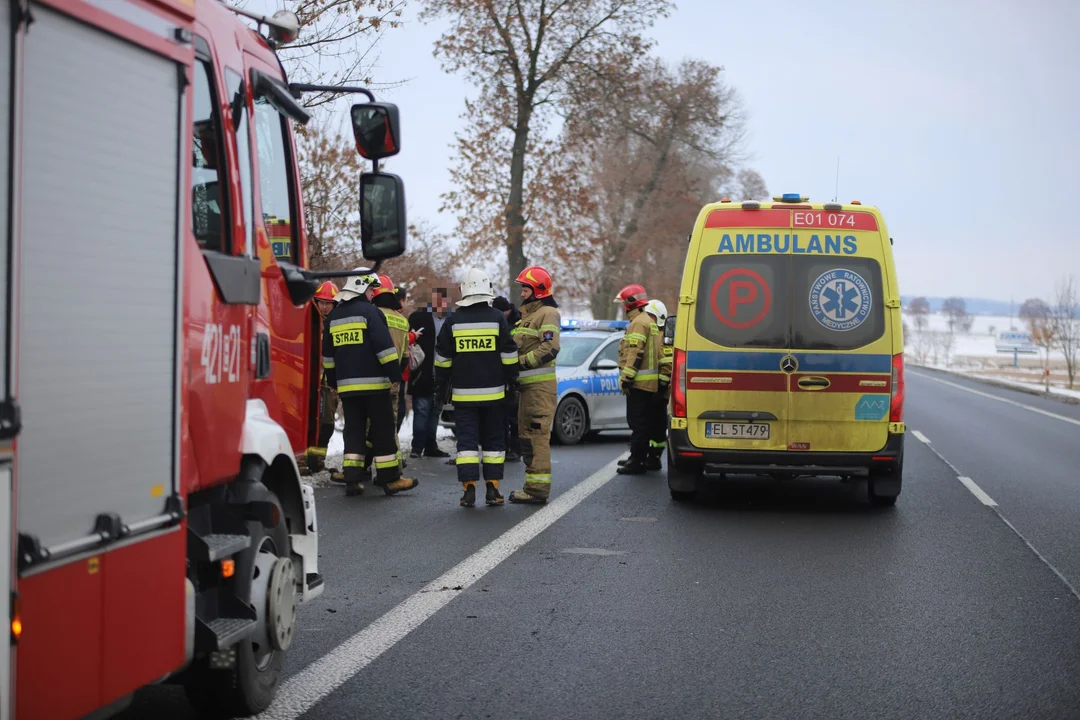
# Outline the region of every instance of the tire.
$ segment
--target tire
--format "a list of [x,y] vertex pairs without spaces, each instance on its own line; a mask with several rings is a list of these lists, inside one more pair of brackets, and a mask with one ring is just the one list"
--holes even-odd
[[670,493],[672,499],[677,502],[687,504],[692,503],[696,498],[696,491],[679,491],[671,490]]
[[[269,647],[262,648],[257,637],[243,640],[236,646],[237,656],[236,668],[229,670],[213,670],[208,667],[208,657],[197,660],[190,670],[190,679],[185,685],[189,701],[207,717],[248,717],[263,712],[272,704],[280,684],[286,653]],[[247,521],[248,533],[252,540],[251,546],[236,558],[237,595],[252,604],[251,591],[256,578],[256,560],[259,552],[270,552],[279,557],[289,557],[289,539],[282,512],[278,506],[279,523],[273,528],[265,528],[258,520]]]
[[666,473],[670,494],[673,500],[680,503],[689,503],[694,501],[697,495],[698,483],[698,473],[681,470],[677,467],[672,457],[670,445],[667,452]]
[[902,490],[902,461],[895,469],[889,472],[871,475],[867,483],[867,493],[870,504],[875,507],[891,507],[895,505]]
[[563,399],[558,405],[554,419],[553,427],[555,438],[560,444],[569,446],[580,443],[589,431],[588,413],[582,401],[576,397],[570,396]]

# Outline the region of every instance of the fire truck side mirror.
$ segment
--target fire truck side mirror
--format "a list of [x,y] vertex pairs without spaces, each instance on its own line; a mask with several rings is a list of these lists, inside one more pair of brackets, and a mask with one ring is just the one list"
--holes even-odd
[[406,251],[406,220],[404,187],[400,176],[384,173],[362,173],[360,181],[361,235],[362,255],[369,260],[383,260],[399,256]]
[[382,102],[371,102],[353,105],[351,112],[352,123],[357,150],[362,157],[369,160],[378,160],[395,155],[400,151],[400,128],[398,108],[394,104]]

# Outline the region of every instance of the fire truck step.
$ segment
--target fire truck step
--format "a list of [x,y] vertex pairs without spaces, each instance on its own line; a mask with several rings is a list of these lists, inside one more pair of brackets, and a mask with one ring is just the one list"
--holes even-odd
[[190,543],[191,559],[198,562],[213,562],[230,557],[236,553],[249,547],[251,542],[250,537],[246,535],[212,534],[203,536],[193,535],[194,542]]
[[244,618],[217,618],[204,625],[206,633],[212,636],[214,640],[208,645],[215,650],[223,650],[233,645],[254,633],[257,628],[257,620]]

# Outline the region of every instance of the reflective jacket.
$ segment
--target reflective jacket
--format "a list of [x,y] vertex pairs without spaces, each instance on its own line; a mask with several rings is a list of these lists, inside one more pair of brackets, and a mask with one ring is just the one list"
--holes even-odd
[[650,392],[656,392],[658,388],[660,349],[661,341],[658,329],[649,315],[639,308],[628,312],[629,325],[624,336],[620,342],[619,351],[620,382],[631,381],[634,388]]
[[503,313],[486,303],[458,308],[445,322],[436,343],[434,364],[436,377],[439,382],[450,381],[452,403],[493,403],[504,400],[506,385],[516,382],[518,373],[518,353]]
[[339,303],[328,316],[323,339],[323,366],[327,379],[342,396],[388,392],[392,384],[401,381],[399,357],[390,335],[383,312],[362,296]]
[[550,381],[552,388],[557,387],[555,360],[560,348],[560,315],[554,304],[534,299],[522,305],[521,318],[512,332],[517,346],[520,367],[519,382],[524,385]]
[[407,351],[409,344],[409,329],[408,322],[402,314],[392,308],[379,307],[387,324],[391,339],[399,358],[399,363],[402,367],[407,369]]

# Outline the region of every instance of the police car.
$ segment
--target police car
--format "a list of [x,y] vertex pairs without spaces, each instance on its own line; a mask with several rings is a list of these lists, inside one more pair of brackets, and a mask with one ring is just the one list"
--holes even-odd
[[[629,321],[563,320],[560,336],[560,350],[556,360],[556,370],[558,381],[558,402],[551,436],[561,444],[571,445],[579,443],[587,433],[605,430],[628,430],[625,399],[619,388],[618,369],[618,347]],[[453,406],[449,404],[444,408],[439,421],[443,427],[454,428]]]

